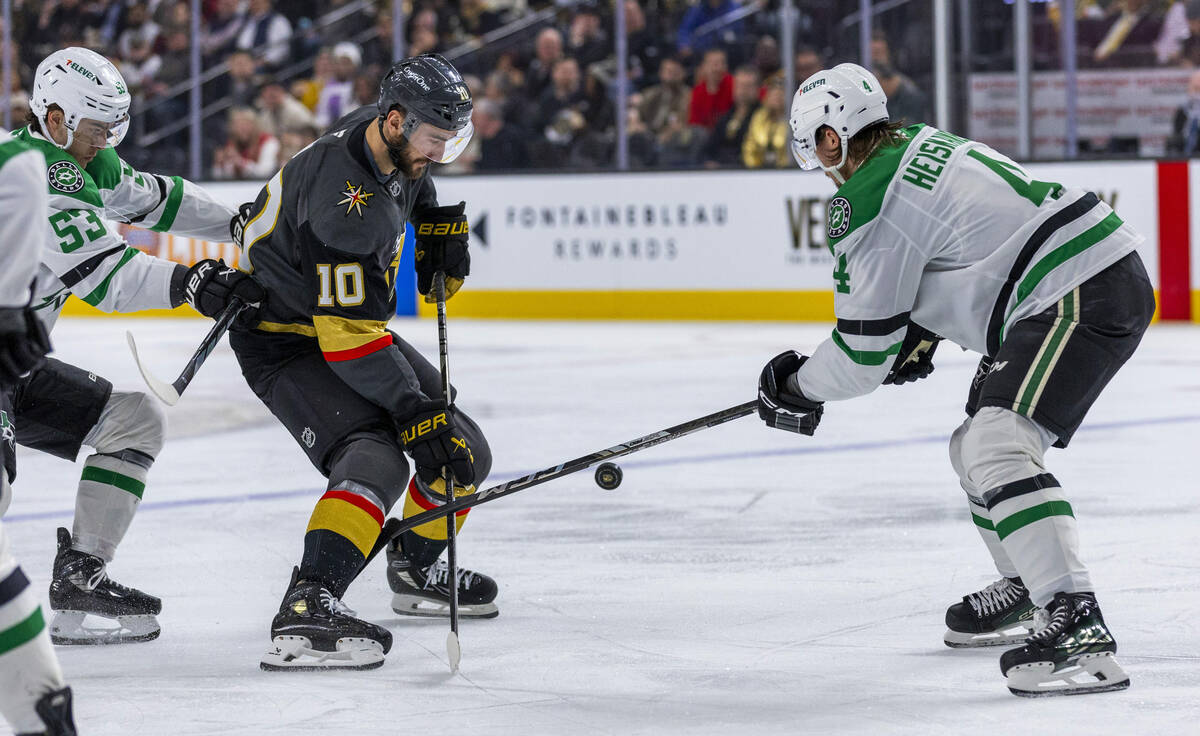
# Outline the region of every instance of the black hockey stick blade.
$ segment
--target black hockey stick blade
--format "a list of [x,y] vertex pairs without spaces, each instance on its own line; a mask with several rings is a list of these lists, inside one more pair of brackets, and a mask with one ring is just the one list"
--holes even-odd
[[563,463],[474,493],[458,497],[452,501],[402,520],[390,518],[385,521],[378,538],[366,560],[364,567],[389,543],[409,529],[446,516],[580,471],[602,462],[624,456],[709,428],[752,414],[757,410],[757,401],[750,401],[617,445]]
[[132,332],[126,331],[127,341],[138,369],[151,391],[162,401],[171,407],[177,404],[183,392],[194,378],[198,371],[237,317],[248,305],[240,299],[234,298],[216,320],[193,354],[176,380],[171,384],[167,384],[153,375],[140,360]]

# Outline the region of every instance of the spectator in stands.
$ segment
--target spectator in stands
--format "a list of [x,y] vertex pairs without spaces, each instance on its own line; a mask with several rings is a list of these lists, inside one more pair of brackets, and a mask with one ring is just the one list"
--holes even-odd
[[686,59],[716,46],[721,35],[726,32],[739,33],[741,21],[722,28],[720,33],[710,32],[699,35],[696,32],[700,27],[732,12],[741,6],[734,0],[701,0],[689,8],[684,15],[676,36],[678,53]]
[[393,38],[392,17],[390,13],[385,11],[377,14],[374,25],[375,34],[363,44],[362,51],[363,68],[368,69],[382,77],[382,73],[389,68],[393,62]]
[[1167,140],[1167,151],[1169,155],[1189,158],[1200,155],[1200,70],[1191,75],[1188,86],[1188,101],[1175,111],[1173,122],[1173,133]]
[[416,45],[429,51],[437,51],[440,44],[439,22],[437,11],[430,7],[424,7],[413,14],[409,21],[407,40],[410,48],[406,52],[406,56],[414,55],[411,47]]
[[653,73],[658,67],[664,52],[660,36],[647,27],[645,14],[637,0],[624,0],[626,13],[627,39],[629,66],[629,77],[634,89],[642,90],[655,83]]
[[563,39],[561,34],[556,28],[545,28],[537,34],[535,41],[535,57],[530,63],[525,76],[525,97],[531,100],[538,100],[550,85],[552,68],[557,61],[563,58]]
[[923,122],[928,118],[927,97],[912,80],[898,71],[892,63],[890,48],[886,35],[882,32],[875,32],[870,45],[871,55],[871,69],[878,80],[887,98],[887,108],[892,121],[903,121],[911,124]]
[[820,54],[812,46],[802,46],[795,52],[794,61],[794,76],[797,87],[805,80],[824,69],[824,63]]
[[728,71],[725,51],[718,49],[710,49],[704,53],[697,74],[697,83],[692,90],[689,106],[688,123],[711,131],[715,125],[718,118],[733,107],[733,80]]
[[705,129],[687,124],[686,117],[673,114],[667,120],[665,127],[658,134],[657,166],[666,168],[693,168],[699,163],[703,147],[706,141]]
[[262,59],[264,68],[274,69],[283,65],[289,57],[289,42],[292,36],[292,27],[288,20],[274,9],[272,0],[249,0],[249,12],[236,44],[237,48],[243,50],[252,50]]
[[80,0],[58,0],[58,2],[45,2],[41,7],[37,25],[37,38],[40,43],[57,47],[65,39],[72,39],[82,41],[89,26],[93,20],[93,16]]
[[594,5],[584,4],[577,9],[569,28],[566,54],[576,59],[582,68],[587,68],[594,64],[602,61],[612,54],[612,45],[604,31],[598,9]]
[[414,56],[438,51],[439,42],[439,38],[436,32],[426,27],[421,26],[414,29],[409,39],[406,54]]
[[360,51],[354,43],[343,42],[336,45],[332,50],[333,78],[326,83],[321,91],[315,112],[316,124],[323,129],[358,106],[353,102],[353,86],[361,61]]
[[281,139],[287,133],[308,131],[315,127],[315,119],[311,111],[285,90],[281,82],[272,80],[262,87],[257,104],[260,122],[263,130]]
[[161,25],[163,36],[175,32],[190,33],[190,4],[184,0],[177,0],[172,5],[160,4],[159,9],[166,7],[165,17]]
[[185,31],[172,31],[165,34],[165,45],[162,55],[162,63],[156,74],[156,80],[169,87],[182,83],[190,78],[190,46],[191,42],[190,35]]
[[[733,108],[719,119],[713,132],[709,137],[704,150],[704,161],[706,168],[728,168],[741,166],[743,146],[750,124],[751,119],[759,104],[761,90],[759,70],[757,66],[743,66],[736,71],[733,78]],[[782,81],[776,72],[772,83],[781,85]]]
[[742,158],[744,165],[748,168],[785,168],[791,164],[790,146],[792,135],[788,120],[788,111],[781,79],[768,87],[762,104],[756,112],[752,115],[743,145]]
[[118,64],[121,74],[129,88],[131,94],[137,96],[145,94],[154,95],[161,93],[160,85],[156,85],[156,75],[162,65],[161,56],[154,54],[149,40],[139,37],[130,38],[128,49]]
[[238,107],[231,110],[228,119],[228,140],[215,154],[213,164],[213,177],[219,179],[242,179],[265,180],[278,171],[280,143],[276,137],[262,130],[256,113],[252,108]]
[[371,104],[377,104],[379,94],[380,78],[371,74],[360,74],[354,79],[353,92],[353,103],[355,107],[359,107]]
[[258,85],[256,71],[256,64],[253,56],[250,52],[238,50],[232,53],[228,58],[229,70],[228,74],[218,86],[217,96],[231,98],[232,105],[238,107],[250,107],[256,99],[258,94]]
[[1165,58],[1164,63],[1186,67],[1200,67],[1200,0],[1187,0],[1187,2],[1178,2],[1172,6],[1164,23],[1163,33],[1155,47],[1160,60]]
[[133,44],[139,41],[152,48],[160,32],[160,27],[150,19],[146,4],[140,2],[129,6],[126,15],[124,30],[118,35],[116,43],[118,56],[123,59],[127,59],[131,57]]
[[452,33],[457,42],[463,42],[497,29],[504,25],[504,13],[487,0],[460,0],[458,12],[450,16],[450,20],[453,27]]
[[332,77],[333,69],[332,54],[329,49],[321,49],[313,59],[313,76],[307,79],[297,81],[293,85],[291,90],[293,95],[311,110],[315,111],[321,92],[326,84]]
[[494,101],[485,97],[476,101],[474,105],[472,119],[481,148],[480,155],[475,167],[476,171],[492,171],[520,169],[528,166],[527,137],[525,133],[505,122],[502,107]]
[[638,111],[642,120],[655,137],[659,136],[667,126],[670,119],[686,122],[688,115],[690,91],[685,82],[685,70],[681,61],[675,57],[666,57],[660,62],[658,77],[660,83],[647,89],[642,94],[642,101]]
[[305,147],[309,145],[319,137],[320,131],[314,127],[301,129],[285,132],[279,136],[280,146],[276,168],[281,167],[297,153]]
[[778,75],[782,76],[782,62],[778,43],[772,35],[762,35],[756,43],[753,55],[753,65],[756,69],[760,80],[765,84]]
[[207,64],[212,64],[228,55],[234,48],[238,37],[246,20],[246,16],[239,11],[239,0],[218,0],[216,9],[206,24],[201,47]]
[[[578,62],[569,56],[558,60],[552,69],[551,86],[546,89],[538,100],[534,121],[534,129],[558,144],[573,138],[576,128],[573,121],[565,126],[560,122],[565,111],[576,111],[583,99],[582,82]],[[556,130],[547,130],[554,126]]]
[[1080,47],[1092,49],[1089,58],[1093,66],[1112,67],[1141,67],[1154,65],[1156,61],[1154,45],[1162,29],[1163,15],[1155,0],[1117,0],[1110,7],[1105,17],[1099,20],[1084,19],[1079,22],[1078,31]]

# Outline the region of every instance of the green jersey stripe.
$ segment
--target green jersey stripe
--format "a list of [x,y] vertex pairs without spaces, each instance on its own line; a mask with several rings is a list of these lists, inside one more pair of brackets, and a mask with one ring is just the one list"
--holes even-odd
[[902,343],[897,342],[883,350],[872,351],[868,350],[856,350],[848,346],[836,328],[832,333],[832,341],[855,362],[861,365],[874,366],[881,365],[888,361],[890,357],[899,354]]
[[1060,500],[1046,502],[1017,512],[995,524],[997,534],[1001,540],[1022,528],[1043,519],[1053,516],[1075,516],[1069,502]]
[[117,272],[136,256],[140,252],[136,249],[131,247],[127,247],[124,254],[115,266],[95,289],[82,300],[92,306],[97,306],[105,297],[111,282]]
[[0,656],[30,641],[43,631],[45,627],[43,616],[39,605],[30,615],[20,622],[0,632]]
[[995,527],[990,520],[984,518],[972,513],[972,520],[976,526],[982,529],[990,531],[995,531]]
[[1022,302],[1050,272],[1071,258],[1078,255],[1110,235],[1124,223],[1114,211],[1097,224],[1050,252],[1029,269],[1017,288],[1017,296],[1014,308]]
[[113,486],[124,490],[141,499],[143,495],[145,486],[144,482],[116,472],[93,466],[86,466],[81,475],[81,480],[95,482]]
[[1025,416],[1030,416],[1034,409],[1051,371],[1056,364],[1064,346],[1077,321],[1077,292],[1073,290],[1059,302],[1060,312],[1049,335],[1043,343],[1032,368],[1023,383],[1013,410]]
[[178,213],[184,194],[184,187],[182,179],[177,176],[171,176],[170,180],[172,187],[171,191],[167,198],[163,214],[156,225],[149,229],[160,232],[168,231],[172,226]]

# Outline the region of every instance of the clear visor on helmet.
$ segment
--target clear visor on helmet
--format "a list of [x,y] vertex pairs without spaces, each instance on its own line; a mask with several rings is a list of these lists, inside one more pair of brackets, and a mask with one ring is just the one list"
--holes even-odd
[[472,138],[474,131],[473,125],[469,122],[459,131],[446,130],[422,121],[408,136],[409,143],[418,153],[435,162],[445,164],[452,162],[460,156]]
[[811,138],[806,136],[804,139],[793,139],[791,142],[791,151],[794,158],[801,168],[805,170],[813,170],[821,166],[815,147]]
[[80,120],[75,127],[73,133],[73,139],[97,148],[101,148],[118,145],[124,137],[128,129],[129,123],[128,115],[123,115],[119,120],[109,123],[86,118]]

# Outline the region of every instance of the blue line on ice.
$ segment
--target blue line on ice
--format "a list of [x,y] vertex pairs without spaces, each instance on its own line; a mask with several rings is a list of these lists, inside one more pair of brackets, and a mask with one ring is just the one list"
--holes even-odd
[[[911,438],[748,452],[736,452],[622,462],[621,466],[650,468],[684,464],[797,455],[828,454],[843,452],[857,452],[913,445],[948,442],[948,435],[926,435]],[[207,497],[141,503],[139,513],[169,509],[219,504],[269,501],[306,496],[315,497],[319,490],[315,488],[244,494],[235,496]],[[1080,428],[1079,432],[1100,432],[1146,426],[1200,422],[1200,415],[1181,415],[1181,416],[1140,419],[1091,424]],[[74,509],[66,509],[11,515],[3,518],[3,522],[10,523],[55,518],[72,517]],[[497,484],[535,471],[530,470],[522,473],[496,473],[489,479]]]

